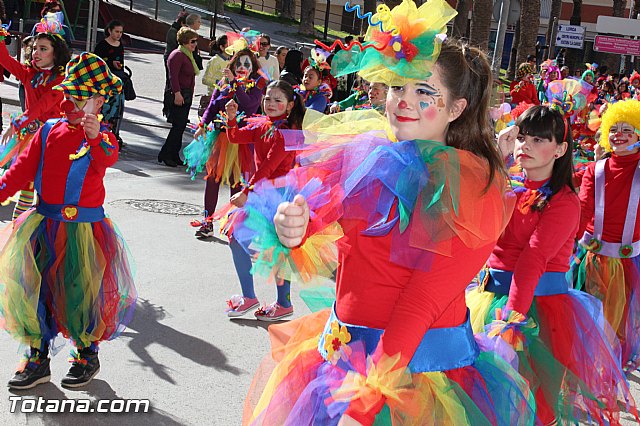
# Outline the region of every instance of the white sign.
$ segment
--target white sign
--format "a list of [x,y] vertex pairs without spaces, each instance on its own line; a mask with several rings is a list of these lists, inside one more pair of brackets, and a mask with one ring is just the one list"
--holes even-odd
[[640,36],[640,20],[616,17],[604,16],[602,15],[597,18],[596,32],[630,36]]
[[580,26],[559,25],[559,30],[556,36],[556,41],[555,45],[558,47],[561,47],[577,49],[582,49],[583,47],[585,31],[585,28]]
[[580,26],[576,25],[568,25],[560,24],[558,27],[558,32],[561,33],[571,33],[580,34],[584,35],[585,31],[585,27]]

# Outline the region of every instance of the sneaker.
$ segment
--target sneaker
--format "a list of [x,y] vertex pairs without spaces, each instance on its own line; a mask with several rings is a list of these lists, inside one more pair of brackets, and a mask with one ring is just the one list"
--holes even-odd
[[283,307],[276,302],[273,303],[267,306],[260,307],[258,311],[254,314],[257,319],[261,321],[277,321],[281,319],[293,315],[293,305],[287,308]]
[[229,308],[226,310],[227,316],[233,318],[242,316],[249,311],[258,307],[259,306],[259,302],[257,298],[247,298],[240,295],[233,295],[227,302]]
[[210,222],[204,222],[196,232],[195,235],[198,238],[207,238],[212,237],[215,235],[213,227],[213,224]]
[[37,354],[28,358],[22,370],[16,372],[14,377],[8,382],[8,387],[12,389],[21,390],[30,389],[40,384],[49,382],[51,377],[50,366],[50,359],[47,357],[41,357]]
[[72,351],[72,358],[70,358],[71,366],[67,374],[61,381],[61,385],[66,388],[77,388],[87,385],[97,375],[100,370],[100,365],[97,352]]

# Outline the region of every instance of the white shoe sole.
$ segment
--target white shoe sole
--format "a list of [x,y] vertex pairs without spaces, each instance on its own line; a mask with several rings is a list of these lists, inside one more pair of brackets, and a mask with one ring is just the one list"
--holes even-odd
[[43,384],[49,382],[51,378],[51,376],[50,375],[41,378],[32,383],[31,384],[22,386],[18,385],[14,385],[8,384],[9,389],[21,390],[25,390],[30,389],[40,384]]
[[94,374],[85,382],[81,383],[67,383],[61,382],[61,386],[65,388],[68,388],[73,389],[83,387],[89,384],[93,379],[100,371],[99,367]]
[[256,314],[256,319],[260,321],[271,322],[273,322],[278,321],[293,315],[293,312],[285,314],[284,314],[277,317],[273,317],[263,316],[262,315],[258,316]]
[[235,311],[233,310],[227,311],[227,316],[230,318],[234,318],[243,316],[249,312],[249,311],[257,309],[260,305],[258,301],[255,304],[248,308],[242,311]]

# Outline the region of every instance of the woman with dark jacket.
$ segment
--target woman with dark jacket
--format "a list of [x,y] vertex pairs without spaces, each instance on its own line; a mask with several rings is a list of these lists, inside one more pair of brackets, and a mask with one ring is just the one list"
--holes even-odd
[[289,50],[285,57],[285,61],[282,73],[280,75],[280,79],[286,81],[292,86],[296,86],[301,84],[303,74],[302,70],[301,65],[303,61],[303,55],[301,51],[297,50]]
[[179,48],[174,50],[169,56],[167,63],[169,78],[169,91],[165,92],[163,113],[172,125],[171,129],[158,156],[158,161],[170,167],[175,167],[183,164],[179,154],[182,144],[182,136],[188,122],[188,116],[193,97],[195,82],[195,76],[200,73],[193,57],[193,52],[197,45],[198,35],[195,31],[187,27],[182,27],[177,34]]

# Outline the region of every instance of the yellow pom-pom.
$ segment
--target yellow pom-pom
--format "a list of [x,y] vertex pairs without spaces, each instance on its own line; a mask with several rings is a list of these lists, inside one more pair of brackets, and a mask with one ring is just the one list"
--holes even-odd
[[397,52],[399,52],[402,48],[402,46],[400,42],[395,42],[392,46],[393,50]]

